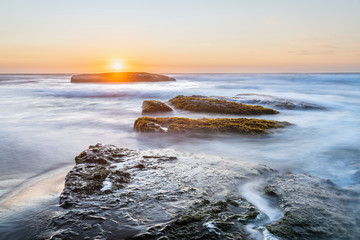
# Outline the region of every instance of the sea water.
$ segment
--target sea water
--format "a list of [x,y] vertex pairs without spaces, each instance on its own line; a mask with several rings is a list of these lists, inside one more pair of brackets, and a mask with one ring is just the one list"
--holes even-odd
[[[98,143],[112,144],[133,149],[160,149],[211,156],[220,156],[234,162],[241,161],[253,162],[263,164],[281,172],[289,171],[309,174],[328,179],[342,187],[356,187],[360,181],[360,74],[166,74],[178,80],[174,82],[163,82],[120,84],[77,84],[69,82],[71,75],[0,75],[0,215],[4,216],[25,206],[29,207],[43,197],[50,196],[51,201],[57,201],[57,196],[61,190],[65,173],[71,169],[74,164],[74,157],[90,145]],[[141,116],[141,105],[144,100],[159,100],[165,102],[178,95],[198,95],[222,97],[237,101],[239,94],[250,94],[256,98],[263,96],[296,102],[305,102],[322,108],[306,109],[278,109],[281,114],[251,117],[291,122],[292,126],[274,131],[268,136],[249,136],[229,135],[200,137],[158,136],[137,133],[133,129],[134,121]],[[195,113],[184,111],[176,111],[158,116],[169,117],[173,116],[194,118],[211,117],[235,117],[230,115]],[[42,191],[30,191],[26,196],[26,189],[45,181]],[[0,223],[0,232],[6,232],[8,225]],[[57,178],[58,182],[47,180]],[[222,164],[219,160],[218,167]]]

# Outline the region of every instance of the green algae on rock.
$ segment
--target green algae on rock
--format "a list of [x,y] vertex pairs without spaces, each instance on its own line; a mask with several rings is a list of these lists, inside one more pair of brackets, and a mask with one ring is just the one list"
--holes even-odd
[[154,100],[145,100],[142,105],[142,114],[154,113],[163,112],[169,112],[173,111],[171,107],[170,107],[164,103],[160,101]]
[[212,133],[216,132],[223,133],[257,134],[267,134],[269,129],[281,128],[289,125],[289,123],[269,120],[246,118],[222,118],[212,119],[208,118],[194,119],[174,117],[166,118],[139,117],[134,124],[134,130],[141,132],[159,132],[178,133],[197,132]]
[[122,83],[145,82],[151,82],[172,81],[176,81],[175,79],[164,75],[150,73],[142,72],[110,72],[112,73],[90,74],[85,74],[75,75],[71,77],[71,82],[74,83],[112,83],[117,84]]
[[216,99],[200,96],[187,96],[179,95],[169,100],[170,104],[174,106],[175,108],[185,110],[196,112],[213,113],[227,114],[250,115],[274,114],[278,114],[278,111],[260,106],[254,105],[246,105],[246,104],[229,101],[222,99]]

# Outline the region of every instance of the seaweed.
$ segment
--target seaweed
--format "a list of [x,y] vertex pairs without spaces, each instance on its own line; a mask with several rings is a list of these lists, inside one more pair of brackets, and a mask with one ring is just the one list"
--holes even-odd
[[269,129],[280,128],[287,126],[290,123],[262,119],[234,118],[219,118],[215,119],[207,118],[197,119],[181,118],[177,117],[163,118],[139,117],[134,124],[134,129],[140,132],[164,132],[175,133],[198,132],[205,132],[203,133],[211,132],[230,133],[253,134],[267,134]]
[[161,112],[169,112],[173,111],[171,107],[170,107],[164,103],[160,101],[154,100],[145,100],[142,105],[142,114],[154,113]]
[[236,102],[229,101],[221,99],[216,99],[204,97],[194,96],[187,96],[179,95],[169,100],[170,104],[176,108],[179,109],[196,112],[213,113],[227,114],[250,115],[274,114],[278,114],[279,112],[273,109],[267,108],[261,106],[255,105],[249,105]]

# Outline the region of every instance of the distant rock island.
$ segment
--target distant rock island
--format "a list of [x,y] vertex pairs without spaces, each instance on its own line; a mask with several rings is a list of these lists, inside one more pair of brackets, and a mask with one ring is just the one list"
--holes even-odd
[[71,82],[74,83],[115,83],[117,84],[122,83],[145,82],[149,82],[172,81],[176,81],[176,79],[174,78],[163,75],[143,72],[110,72],[112,73],[90,74],[85,74],[75,75],[71,77]]

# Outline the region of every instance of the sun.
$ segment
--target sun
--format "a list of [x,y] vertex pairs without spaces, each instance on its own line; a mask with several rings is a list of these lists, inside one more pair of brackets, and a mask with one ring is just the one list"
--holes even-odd
[[119,71],[123,69],[124,67],[123,63],[117,60],[115,61],[113,61],[112,64],[112,69],[116,71]]

